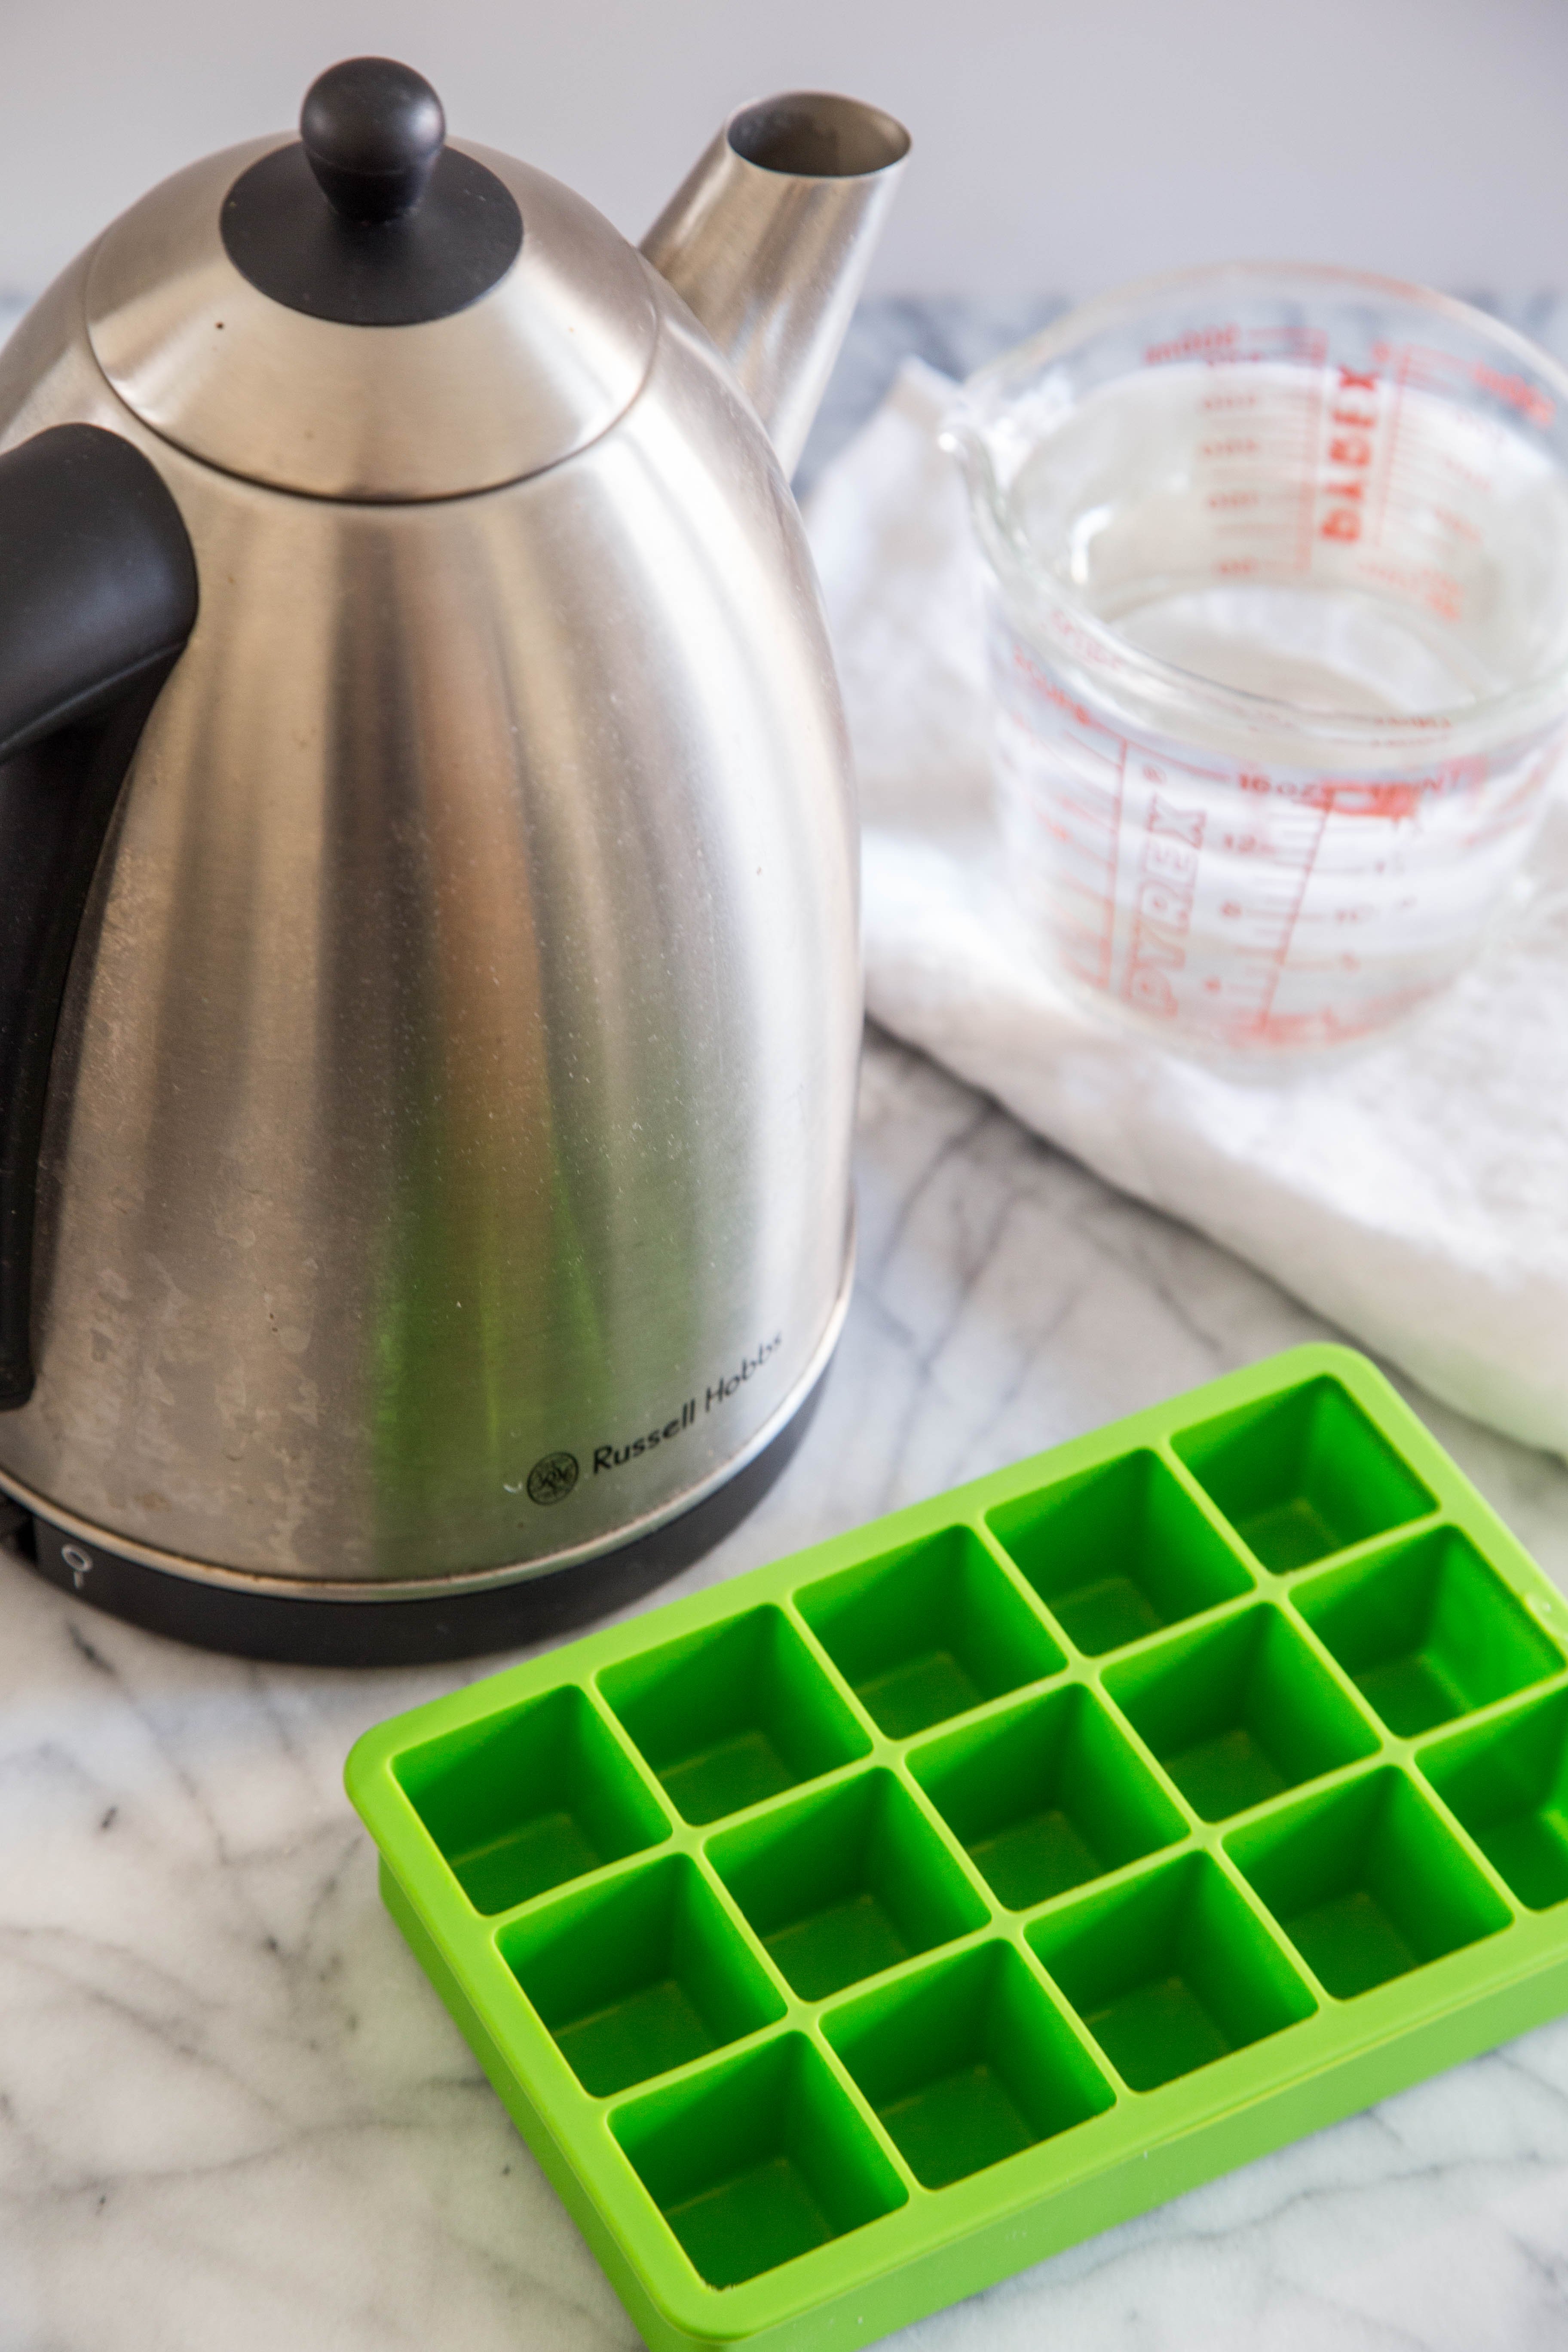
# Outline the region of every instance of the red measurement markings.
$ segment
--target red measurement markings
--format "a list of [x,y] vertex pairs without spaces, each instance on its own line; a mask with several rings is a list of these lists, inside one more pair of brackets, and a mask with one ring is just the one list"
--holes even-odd
[[1342,815],[1396,822],[1418,815],[1429,787],[1425,780],[1396,782],[1341,782],[1323,785],[1314,804]]
[[1098,715],[1068,694],[1015,638],[1011,642],[1011,665],[1026,695],[1043,698],[1059,720],[1069,721],[1091,739],[1110,749],[1113,760],[1123,740],[1113,732]]
[[1526,422],[1543,430],[1552,425],[1556,405],[1549,394],[1524,375],[1498,369],[1486,362],[1432,346],[1413,344],[1402,347],[1399,357],[1406,380],[1421,388],[1451,395],[1467,391],[1477,391],[1512,410]]
[[1394,373],[1394,390],[1388,436],[1389,455],[1383,472],[1373,539],[1380,550],[1384,544],[1387,516],[1395,467],[1401,452],[1405,388],[1408,379],[1411,357],[1410,347],[1401,346]]
[[1330,432],[1325,462],[1330,478],[1322,484],[1319,502],[1322,513],[1317,528],[1321,538],[1344,544],[1360,541],[1366,527],[1368,487],[1377,454],[1380,415],[1379,378],[1375,370],[1354,370],[1341,364],[1329,421]]
[[1026,741],[1049,745],[1049,766],[1043,782],[1045,807],[1037,811],[1037,821],[1058,847],[1051,862],[1051,890],[1071,961],[1083,978],[1100,989],[1110,986],[1114,949],[1115,913],[1127,741],[1068,693],[1014,639],[1010,662],[1026,701],[1047,706],[1044,711],[1026,712],[1018,719]]
[[1483,541],[1483,534],[1479,526],[1449,507],[1435,503],[1431,507],[1432,517],[1439,533],[1471,546],[1480,546]]
[[1152,366],[1181,361],[1228,360],[1240,356],[1241,331],[1235,322],[1185,330],[1174,338],[1145,347],[1143,364]]
[[[1215,569],[1227,578],[1302,571],[1310,552],[1310,540],[1301,530],[1300,483],[1310,473],[1317,448],[1319,383],[1327,348],[1323,330],[1296,325],[1246,327],[1236,321],[1217,320],[1184,331],[1145,347],[1145,365],[1199,364],[1212,378],[1197,403],[1197,431],[1193,446],[1194,474],[1209,519]],[[1246,382],[1247,371],[1268,362],[1300,379],[1295,383],[1264,380],[1255,386]]]
[[[1436,541],[1441,550],[1446,542],[1479,543],[1483,536],[1475,521],[1448,502],[1457,492],[1484,499],[1493,488],[1490,473],[1444,446],[1432,446],[1429,434],[1412,436],[1405,395],[1407,389],[1452,402],[1463,402],[1476,390],[1490,395],[1538,427],[1549,425],[1555,411],[1551,398],[1522,376],[1505,374],[1484,362],[1426,346],[1411,344],[1384,355],[1395,361],[1395,394],[1375,539],[1381,548],[1391,512],[1398,510],[1404,529]],[[1401,593],[1424,603],[1441,618],[1452,622],[1460,618],[1464,596],[1461,583],[1439,564],[1378,575]],[[1466,412],[1474,433],[1500,438],[1503,429],[1497,420],[1469,407]]]
[[1476,386],[1513,407],[1530,423],[1542,428],[1550,426],[1554,416],[1554,404],[1551,398],[1522,377],[1506,374],[1478,360],[1472,363],[1472,380]]
[[1391,558],[1367,556],[1360,566],[1367,577],[1379,580],[1410,601],[1422,603],[1437,617],[1452,624],[1462,618],[1463,591],[1460,582],[1440,566],[1396,561]]
[[1322,432],[1322,413],[1326,392],[1326,371],[1320,362],[1312,373],[1306,445],[1297,468],[1298,488],[1295,498],[1295,570],[1303,575],[1310,571],[1312,556],[1312,530],[1315,504],[1314,460]]
[[[1492,810],[1485,822],[1472,824],[1463,838],[1467,853],[1516,835],[1523,825],[1536,823],[1538,795],[1556,764],[1557,754],[1554,747],[1529,765],[1505,800]],[[1474,763],[1478,772],[1471,794],[1478,803],[1489,772],[1489,762],[1480,759]]]
[[1268,974],[1256,1017],[1258,1034],[1267,1034],[1281,981],[1289,960],[1297,926],[1328,820],[1328,810],[1325,805],[1319,814],[1316,824],[1302,842],[1295,863],[1299,863],[1299,884],[1279,927],[1279,934],[1268,959]]
[[1443,478],[1443,488],[1451,490],[1455,486],[1483,498],[1490,495],[1494,486],[1493,475],[1466,462],[1450,449],[1442,448],[1413,456],[1409,461],[1412,472],[1418,475],[1426,469],[1423,460]]
[[[1173,981],[1185,964],[1188,935],[1205,824],[1204,811],[1183,808],[1156,790],[1151,798],[1141,853],[1139,877],[1124,996],[1144,1011],[1173,1018],[1179,1009]],[[1158,771],[1145,771],[1151,781]]]
[[1426,800],[1474,789],[1476,774],[1486,775],[1486,761],[1474,759],[1449,761],[1417,776],[1398,782],[1292,776],[1275,777],[1262,772],[1238,772],[1234,780],[1238,791],[1297,807],[1376,818],[1395,819],[1415,814]]
[[1254,401],[1249,433],[1206,434],[1194,449],[1194,477],[1202,490],[1216,569],[1232,577],[1263,571],[1300,571],[1306,551],[1300,538],[1300,483],[1310,478],[1316,433],[1314,397],[1308,386],[1270,383]]
[[1101,916],[1096,985],[1109,991],[1113,968],[1116,901],[1120,867],[1128,744],[1121,740]]
[[1144,364],[1152,366],[1186,361],[1222,364],[1249,362],[1273,358],[1320,364],[1326,348],[1326,334],[1321,329],[1296,324],[1258,325],[1246,330],[1237,321],[1222,321],[1184,330],[1176,336],[1145,347]]

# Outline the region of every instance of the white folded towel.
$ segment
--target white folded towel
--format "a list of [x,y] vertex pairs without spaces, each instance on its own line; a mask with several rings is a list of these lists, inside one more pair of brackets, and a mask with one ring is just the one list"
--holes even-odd
[[964,491],[935,434],[955,387],[921,362],[909,362],[874,418],[819,478],[806,512],[837,644],[860,779],[865,822],[864,921],[868,1012],[1116,1184],[1234,1249],[1451,1404],[1529,1443],[1568,1453],[1568,796],[1555,801],[1524,893],[1479,965],[1415,1027],[1355,1059],[1270,1083],[1231,1079],[1100,1023],[1057,990],[1007,898],[993,837],[978,556],[972,548]]

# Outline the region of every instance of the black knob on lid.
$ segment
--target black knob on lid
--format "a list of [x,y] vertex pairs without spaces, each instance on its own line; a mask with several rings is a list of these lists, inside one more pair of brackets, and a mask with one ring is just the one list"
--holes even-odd
[[223,201],[220,229],[229,258],[249,282],[273,300],[319,319],[369,328],[421,324],[449,316],[476,301],[510,270],[523,241],[523,226],[515,199],[500,177],[474,157],[445,145],[445,117],[437,95],[417,72],[388,58],[362,58],[337,63],[312,84],[300,112],[301,141],[274,149],[239,175]]
[[428,81],[405,65],[378,57],[341,61],[319,77],[306,95],[300,120],[301,142],[315,178],[333,208],[342,217],[362,223],[392,222],[417,207],[443,147],[446,127],[441,102]]

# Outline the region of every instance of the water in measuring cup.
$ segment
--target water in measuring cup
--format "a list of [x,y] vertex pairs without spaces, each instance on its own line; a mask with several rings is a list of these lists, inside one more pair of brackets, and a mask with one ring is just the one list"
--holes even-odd
[[[1464,406],[1403,370],[1380,375],[1265,364],[1152,367],[1095,393],[1025,452],[1006,489],[1011,517],[1046,584],[1058,582],[1130,646],[1199,680],[1263,698],[1240,723],[1197,699],[1160,730],[1129,718],[1114,664],[1063,660],[1015,599],[998,598],[993,614],[999,800],[1016,887],[1064,975],[1178,1042],[1277,1055],[1366,1036],[1426,1001],[1464,965],[1530,845],[1556,750],[1554,733],[1445,757],[1463,715],[1560,659],[1568,621],[1568,483],[1545,454],[1493,414]],[[1292,724],[1293,714],[1393,720],[1394,740],[1363,770],[1316,764]]]

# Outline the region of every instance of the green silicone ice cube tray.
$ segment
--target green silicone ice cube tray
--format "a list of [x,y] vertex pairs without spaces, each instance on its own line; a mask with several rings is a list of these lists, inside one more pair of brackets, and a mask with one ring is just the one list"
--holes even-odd
[[350,1757],[347,1785],[380,1850],[385,1901],[654,2352],[720,2343],[842,2352],[1568,2008],[1568,1607],[1374,1369],[1345,1349],[1300,1349],[822,1546],[557,1650],[373,1730]]

